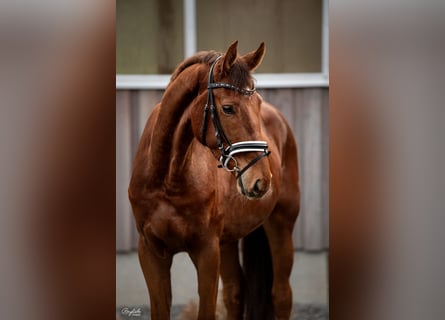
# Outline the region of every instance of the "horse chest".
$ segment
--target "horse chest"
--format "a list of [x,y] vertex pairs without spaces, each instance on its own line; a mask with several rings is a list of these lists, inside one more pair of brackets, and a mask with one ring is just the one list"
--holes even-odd
[[265,221],[272,211],[276,203],[273,194],[265,195],[264,199],[258,200],[248,200],[237,195],[227,198],[222,198],[218,207],[221,208],[220,212],[223,218],[224,226],[223,232],[221,236],[221,241],[233,241],[244,237],[255,229]]
[[198,199],[189,195],[186,193],[182,195],[164,196],[151,200],[151,211],[147,214],[145,222],[144,233],[149,236],[162,241],[171,251],[176,252],[186,250],[190,243],[204,235],[211,233],[215,234],[220,227],[221,221],[216,216],[212,204],[213,202],[211,197],[205,197]]

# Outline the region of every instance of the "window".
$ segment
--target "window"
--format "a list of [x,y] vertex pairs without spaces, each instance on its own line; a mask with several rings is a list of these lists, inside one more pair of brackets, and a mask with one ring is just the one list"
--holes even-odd
[[286,73],[309,72],[321,72],[321,37],[322,15],[322,0],[283,0],[279,1],[261,0],[249,0],[245,1],[233,0],[217,1],[197,0],[196,4],[197,14],[197,44],[198,50],[214,49],[218,51],[225,51],[234,40],[239,40],[239,52],[243,54],[255,49],[263,40],[266,44],[266,55],[261,66],[257,69],[256,73]]
[[186,57],[197,51],[213,49],[219,51],[225,51],[234,40],[239,40],[239,52],[243,54],[257,48],[260,42],[265,41],[267,50],[263,63],[256,72],[257,86],[268,82],[273,86],[292,86],[303,79],[327,85],[327,20],[328,0],[283,0],[279,1],[259,0],[137,0],[117,0],[116,70],[118,88],[129,88],[133,85],[137,87],[136,81],[148,82],[155,81],[151,84],[158,88],[163,88],[168,82],[169,76],[177,65]]
[[170,74],[178,63],[184,59],[183,22],[183,0],[117,0],[116,21],[116,72],[119,74]]

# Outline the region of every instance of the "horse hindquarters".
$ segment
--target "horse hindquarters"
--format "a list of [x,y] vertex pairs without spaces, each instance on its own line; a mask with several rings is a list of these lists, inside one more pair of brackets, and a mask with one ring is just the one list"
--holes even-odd
[[246,281],[245,286],[245,294],[246,320],[274,320],[274,311],[272,301],[272,282],[273,278],[272,261],[268,240],[263,225],[255,230],[243,239],[243,267]]

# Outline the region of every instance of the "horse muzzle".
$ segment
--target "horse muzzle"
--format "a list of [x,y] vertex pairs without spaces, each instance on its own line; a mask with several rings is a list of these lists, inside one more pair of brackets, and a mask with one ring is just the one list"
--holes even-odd
[[[244,175],[247,170],[264,157],[269,156],[270,152],[266,141],[245,141],[233,144],[221,151],[220,166],[226,170],[232,172],[236,172],[238,185],[240,193],[250,199],[259,199],[268,191],[270,184],[270,179],[264,178],[264,171],[259,174],[255,170],[249,171],[249,174]],[[242,168],[239,168],[235,155],[242,153],[251,153],[254,152],[260,153]]]
[[246,184],[241,177],[239,178],[238,179],[238,186],[241,193],[249,199],[258,199],[262,197],[266,194],[269,189],[270,185],[270,181],[268,181],[265,179],[254,179],[254,181],[250,185],[244,185]]

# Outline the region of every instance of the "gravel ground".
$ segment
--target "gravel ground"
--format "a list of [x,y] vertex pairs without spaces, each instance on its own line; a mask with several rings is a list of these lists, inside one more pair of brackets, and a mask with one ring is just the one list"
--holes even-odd
[[[307,304],[294,304],[292,313],[291,320],[325,320],[329,319],[329,312],[327,306],[323,305]],[[150,320],[150,311],[148,307],[144,306],[138,306],[134,307],[116,308],[116,320],[133,320],[137,319],[142,320]],[[176,320],[181,312],[183,305],[176,305],[172,307],[172,312],[171,319]]]

